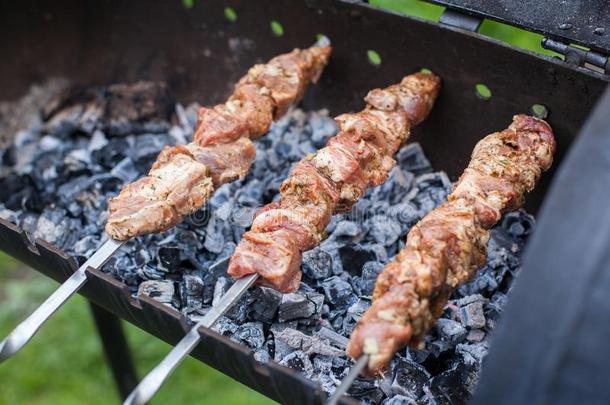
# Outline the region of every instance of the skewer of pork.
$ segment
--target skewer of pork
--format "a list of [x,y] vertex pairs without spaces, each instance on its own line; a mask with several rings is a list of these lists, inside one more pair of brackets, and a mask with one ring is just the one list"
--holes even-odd
[[281,201],[264,208],[255,219],[251,231],[247,232],[231,259],[228,273],[239,278],[219,301],[139,384],[123,404],[144,404],[151,398],[173,371],[197,345],[200,339],[198,330],[202,327],[211,328],[261,276],[264,282],[281,291],[291,291],[298,287],[300,280],[300,252],[315,245],[333,213],[347,209],[357,201],[367,187],[382,183],[395,163],[391,157],[408,137],[411,125],[418,124],[427,117],[440,88],[440,79],[431,73],[419,73],[405,77],[400,83],[384,89],[372,90],[366,97],[367,107],[360,113],[342,115],[337,118],[341,131],[329,141],[327,146],[301,161],[281,187]]
[[201,207],[219,186],[242,177],[248,172],[255,156],[255,150],[252,140],[266,133],[272,122],[285,114],[289,107],[300,100],[308,84],[316,82],[328,61],[331,51],[328,40],[324,39],[314,46],[304,50],[296,49],[289,53],[277,56],[265,64],[256,65],[240,80],[226,103],[210,108],[201,108],[192,143],[165,148],[159,155],[148,175],[123,187],[119,195],[109,201],[109,215],[105,232],[111,237],[63,284],[38,308],[0,343],[0,362],[12,356],[26,344],[53,313],[87,282],[86,268],[99,269],[118,250],[127,239],[140,235],[164,231],[174,226]]
[[409,231],[405,246],[393,262],[387,265],[376,281],[372,305],[364,314],[353,331],[347,351],[350,356],[355,359],[365,375],[378,375],[386,368],[397,350],[407,344],[416,349],[421,347],[425,335],[442,313],[452,292],[460,285],[473,278],[478,268],[485,264],[487,243],[490,235],[489,229],[499,221],[503,213],[521,207],[526,193],[532,190],[543,172],[550,168],[555,150],[555,143],[551,127],[544,121],[524,115],[516,115],[508,129],[486,136],[475,146],[469,165],[455,185],[446,202],[429,213]]
[[331,48],[315,46],[304,50],[296,49],[290,53],[275,57],[266,64],[254,66],[239,82],[226,103],[199,110],[198,121],[192,143],[165,148],[160,154],[148,175],[124,187],[118,196],[110,200],[106,232],[116,240],[125,240],[138,235],[166,231],[203,206],[216,189],[224,184],[245,176],[254,160],[255,148],[252,140],[268,132],[271,123],[284,115],[290,106],[300,100],[308,84],[317,81],[330,56]]
[[430,112],[440,88],[440,79],[432,73],[417,73],[404,77],[401,82],[384,89],[373,89],[366,97],[367,107],[361,112],[342,115],[336,118],[340,131],[325,147],[297,164],[288,179],[284,181],[280,189],[281,199],[262,208],[255,217],[250,231],[246,232],[231,258],[228,273],[236,279],[252,274],[259,274],[261,282],[283,292],[291,292],[299,287],[301,276],[300,268],[302,252],[313,248],[321,241],[323,233],[333,215],[350,209],[364,193],[367,188],[377,186],[386,180],[395,163],[392,157],[409,136],[411,127],[423,121]]

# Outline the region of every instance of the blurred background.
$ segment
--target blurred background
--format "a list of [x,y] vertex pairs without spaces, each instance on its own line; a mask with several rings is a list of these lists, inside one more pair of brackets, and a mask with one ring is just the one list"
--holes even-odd
[[[105,361],[87,304],[82,297],[77,296],[52,318],[35,339],[15,358],[0,367],[0,404],[100,404],[117,403],[119,398]],[[270,400],[197,361],[189,358],[175,373],[154,399],[153,404],[204,403],[243,404],[272,404]],[[0,253],[0,336],[5,336],[15,325],[32,311],[57,287],[56,283],[26,267],[10,257]],[[156,365],[170,349],[169,345],[124,322],[125,329],[131,346],[138,349],[133,351],[134,360],[141,376]],[[539,46],[542,36],[486,20],[480,29],[480,33],[535,52],[553,55]],[[413,0],[369,0],[373,5],[421,18],[437,21],[444,8]],[[190,8],[199,0],[182,0],[185,7]]]

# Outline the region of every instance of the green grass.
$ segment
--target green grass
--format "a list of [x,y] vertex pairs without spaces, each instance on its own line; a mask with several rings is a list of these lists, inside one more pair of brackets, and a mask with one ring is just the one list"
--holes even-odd
[[[0,404],[105,404],[120,403],[109,369],[106,365],[100,343],[85,299],[77,296],[58,312],[31,342],[16,356],[0,366]],[[270,400],[200,362],[189,358],[172,376],[151,403],[154,404],[208,403],[239,404],[273,404]],[[4,336],[52,292],[57,287],[56,283],[30,269],[24,268],[11,258],[0,254],[0,336]],[[125,322],[124,324],[140,376],[157,364],[170,349],[169,345]]]

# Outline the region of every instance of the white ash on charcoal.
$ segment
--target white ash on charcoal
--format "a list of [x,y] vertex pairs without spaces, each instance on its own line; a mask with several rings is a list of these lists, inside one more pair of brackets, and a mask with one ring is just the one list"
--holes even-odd
[[[251,348],[258,362],[274,360],[299,371],[332,393],[351,364],[344,352],[349,335],[360,316],[369,306],[375,278],[403,245],[408,229],[445,199],[452,184],[443,172],[435,172],[418,144],[408,144],[397,153],[397,165],[386,183],[367,192],[351,211],[333,218],[321,245],[303,255],[303,280],[298,292],[284,295],[267,287],[254,287],[215,325],[218,332]],[[0,173],[0,215],[40,238],[50,241],[83,262],[99,246],[106,217],[107,199],[117,194],[122,184],[146,173],[161,147],[190,140],[197,116],[197,106],[173,105],[171,117],[153,113],[139,104],[129,106],[130,87],[117,87],[128,95],[120,100],[128,113],[121,118],[119,109],[112,108],[112,118],[99,112],[98,106],[110,104],[111,89],[95,89],[93,98],[56,103],[52,111],[23,127],[2,155]],[[294,163],[325,144],[338,128],[325,111],[306,113],[296,108],[272,126],[270,133],[256,141],[257,155],[251,171],[245,179],[221,187],[203,208],[176,227],[164,233],[131,239],[102,269],[127,285],[133,294],[157,300],[182,312],[192,322],[198,321],[233,283],[226,274],[227,262],[245,230],[250,226],[255,209],[278,198],[278,190]],[[399,404],[464,403],[470,398],[489,345],[490,335],[506,303],[509,290],[519,271],[519,255],[534,226],[534,219],[523,211],[509,214],[492,230],[487,263],[474,279],[456,290],[435,328],[430,331],[421,350],[404,349],[398,353],[383,380],[357,379],[349,393],[367,403]],[[149,96],[165,105],[155,91]],[[26,149],[29,154],[16,154]]]

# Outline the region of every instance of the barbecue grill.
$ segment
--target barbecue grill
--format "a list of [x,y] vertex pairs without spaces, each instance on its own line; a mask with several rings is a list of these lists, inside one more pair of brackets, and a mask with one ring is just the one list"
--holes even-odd
[[[543,106],[557,138],[556,165],[527,200],[526,209],[539,214],[540,224],[525,257],[524,271],[491,351],[475,403],[536,401],[540,402],[601,401],[610,394],[603,371],[603,353],[609,354],[601,336],[607,336],[609,315],[581,316],[590,308],[607,309],[610,305],[586,289],[610,284],[609,277],[598,272],[610,260],[602,247],[608,246],[610,214],[603,204],[610,188],[608,154],[610,139],[604,132],[610,96],[601,97],[608,82],[610,42],[610,7],[600,2],[590,2],[586,13],[582,4],[558,7],[551,1],[539,1],[534,5],[511,3],[501,6],[480,1],[435,1],[448,7],[438,23],[386,12],[361,2],[309,0],[303,1],[260,0],[256,2],[221,0],[197,2],[190,8],[177,1],[66,1],[2,4],[2,53],[7,56],[0,69],[1,99],[8,100],[23,94],[31,84],[55,76],[69,77],[80,84],[105,84],[143,80],[164,80],[180,100],[211,104],[223,101],[237,78],[253,63],[315,40],[316,34],[330,37],[335,51],[318,85],[309,90],[302,104],[305,109],[328,108],[333,115],[358,109],[367,90],[385,85],[411,71],[430,68],[443,79],[443,90],[428,120],[415,131],[413,139],[420,142],[434,166],[447,172],[454,180],[468,161],[470,152],[480,136],[503,127],[513,114]],[[133,388],[135,378],[115,315],[174,345],[189,328],[180,313],[149,298],[134,299],[125,285],[103,272],[91,269],[81,293],[97,306],[95,313],[123,395]],[[191,355],[269,397],[283,403],[321,404],[326,396],[315,383],[276,362],[258,363],[250,350],[210,330],[200,328],[201,342]],[[78,267],[74,259],[43,240],[32,241],[22,229],[0,219],[0,249],[61,283]],[[564,55],[558,58],[540,56],[476,34],[482,18],[493,18],[544,34],[544,46]],[[483,83],[492,93],[484,98],[474,89]],[[224,18],[228,6],[239,18]],[[556,321],[551,328],[539,319]],[[589,234],[597,235],[597,243],[591,244]],[[369,62],[371,50],[380,58]],[[533,291],[548,291],[548,299]]]

